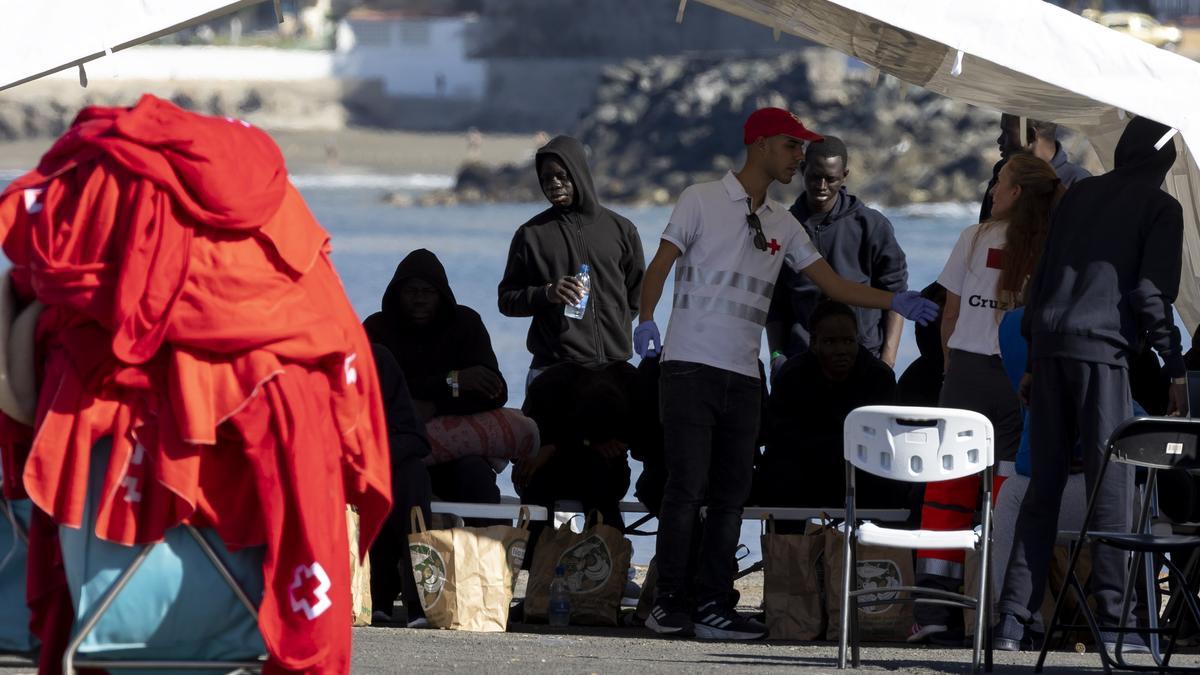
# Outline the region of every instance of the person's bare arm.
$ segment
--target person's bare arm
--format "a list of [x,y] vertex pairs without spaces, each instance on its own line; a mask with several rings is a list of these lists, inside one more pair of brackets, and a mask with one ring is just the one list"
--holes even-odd
[[948,369],[949,357],[949,349],[948,342],[955,329],[961,306],[961,296],[947,291],[946,296],[946,303],[943,311],[943,315],[940,330],[941,342],[943,354],[943,370]]
[[873,288],[869,286],[849,281],[836,273],[824,259],[819,259],[802,270],[821,290],[828,297],[836,301],[855,306],[890,310],[894,293]]
[[682,251],[674,244],[665,240],[660,240],[659,247],[647,268],[643,279],[639,313],[639,322],[652,321],[654,317],[654,311],[661,297],[665,282],[675,261],[682,255]]
[[881,360],[890,367],[895,368],[899,345],[905,321],[903,316],[893,311],[888,311],[886,315],[884,337],[880,355]]

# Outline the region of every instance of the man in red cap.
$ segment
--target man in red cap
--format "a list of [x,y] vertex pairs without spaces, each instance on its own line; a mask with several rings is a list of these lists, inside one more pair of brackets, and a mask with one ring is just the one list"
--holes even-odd
[[[740,171],[727,173],[721,180],[689,186],[681,195],[644,279],[634,348],[644,358],[661,355],[660,410],[664,431],[664,455],[668,476],[660,513],[657,545],[658,595],[646,626],[661,634],[718,639],[757,639],[766,634],[764,625],[734,612],[737,596],[733,586],[742,509],[749,493],[760,421],[762,388],[758,356],[774,285],[783,263],[808,275],[829,298],[854,305],[890,309],[924,324],[936,316],[937,306],[912,292],[892,293],[844,280],[821,257],[804,230],[786,208],[766,197],[772,182],[790,183],[804,157],[803,143],[823,138],[805,128],[796,116],[781,108],[757,109],[745,122],[746,162]],[[667,276],[678,259],[673,307],[665,345],[652,318]],[[693,584],[687,567],[694,536],[700,536],[700,551]],[[702,534],[696,524],[701,505],[708,506]]]

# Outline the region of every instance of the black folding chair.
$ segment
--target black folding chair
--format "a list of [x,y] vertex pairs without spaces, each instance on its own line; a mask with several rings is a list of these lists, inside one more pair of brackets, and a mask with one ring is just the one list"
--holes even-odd
[[[1176,645],[1182,610],[1185,605],[1200,622],[1200,605],[1197,601],[1195,584],[1189,585],[1187,576],[1177,563],[1200,547],[1200,536],[1173,534],[1153,534],[1150,525],[1155,502],[1156,480],[1159,471],[1181,471],[1200,476],[1200,419],[1157,417],[1137,417],[1122,423],[1110,436],[1098,479],[1089,498],[1087,513],[1077,541],[1072,550],[1067,572],[1034,671],[1041,672],[1054,632],[1079,628],[1062,622],[1068,586],[1075,595],[1078,607],[1092,633],[1106,674],[1114,668],[1150,672],[1200,672],[1200,667],[1178,667],[1170,663]],[[1131,555],[1133,563],[1128,575],[1122,603],[1121,622],[1118,626],[1100,626],[1088,604],[1083,586],[1076,573],[1080,550],[1091,541],[1117,548]],[[1131,532],[1103,532],[1090,529],[1095,510],[1098,488],[1112,462],[1143,468],[1134,480],[1140,497]],[[1128,663],[1122,652],[1123,637],[1131,633],[1142,633],[1150,636],[1150,653],[1155,665]],[[1145,594],[1150,604],[1148,615],[1150,626],[1140,627],[1126,625],[1140,571],[1146,587]],[[1167,568],[1173,582],[1172,598],[1161,618],[1155,560]],[[1115,654],[1110,654],[1101,636],[1101,630],[1118,634]],[[1161,651],[1159,636],[1168,635],[1166,651]]]

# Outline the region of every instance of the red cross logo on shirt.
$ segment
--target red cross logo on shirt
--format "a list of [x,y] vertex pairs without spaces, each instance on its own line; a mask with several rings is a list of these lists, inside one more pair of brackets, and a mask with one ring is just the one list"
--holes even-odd
[[289,588],[289,598],[292,612],[303,612],[307,619],[311,621],[318,617],[328,609],[332,604],[328,594],[332,582],[318,561],[310,565],[298,565],[294,571],[293,580]]
[[772,238],[768,244],[768,247],[772,256],[776,254],[781,248],[781,246],[776,239]]

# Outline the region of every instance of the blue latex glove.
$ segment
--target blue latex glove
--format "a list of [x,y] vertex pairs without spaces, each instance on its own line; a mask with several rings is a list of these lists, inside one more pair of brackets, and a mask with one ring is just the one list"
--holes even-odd
[[634,330],[633,335],[634,351],[642,358],[653,357],[658,356],[662,344],[659,330],[653,320],[649,320],[640,323]]
[[904,291],[894,294],[891,304],[891,309],[906,318],[923,326],[936,319],[939,313],[939,308],[937,304],[923,297],[917,291]]

